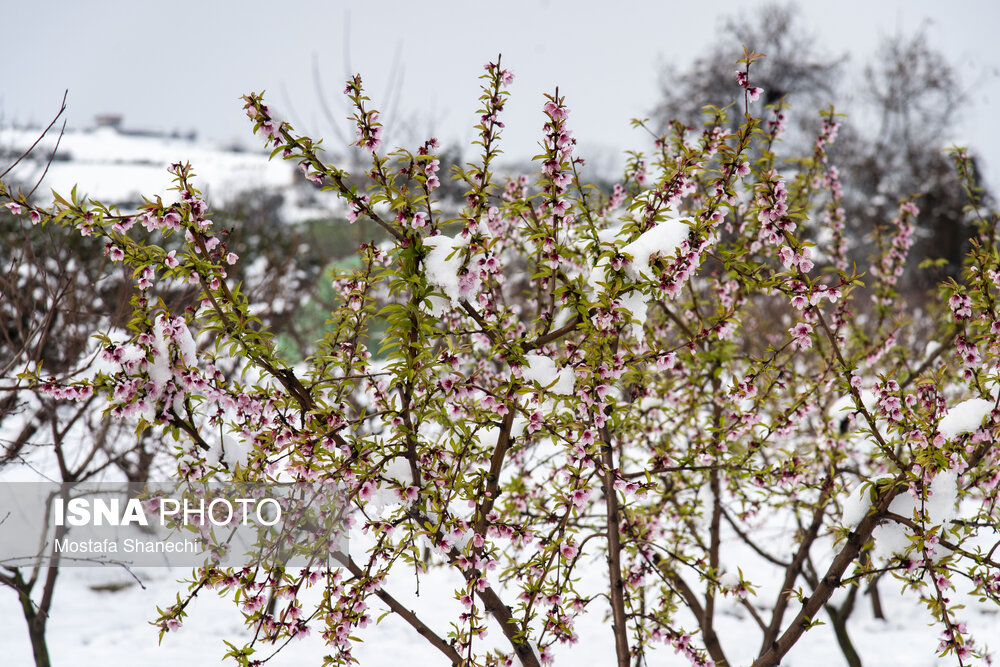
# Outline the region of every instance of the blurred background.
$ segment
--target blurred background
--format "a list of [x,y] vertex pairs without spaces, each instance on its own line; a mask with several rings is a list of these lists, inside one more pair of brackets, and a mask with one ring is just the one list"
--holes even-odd
[[[58,0],[42,3],[4,2],[4,45],[13,55],[0,88],[0,125],[34,126],[47,124],[68,88],[68,128],[93,127],[98,116],[119,117],[125,128],[191,135],[226,146],[259,147],[241,110],[240,95],[264,89],[272,107],[303,132],[325,137],[329,150],[342,152],[353,136],[342,92],[346,78],[360,72],[376,108],[382,109],[390,143],[414,144],[432,135],[463,149],[472,141],[481,66],[499,55],[516,76],[506,114],[505,151],[508,158],[529,159],[537,147],[543,93],[559,88],[573,112],[571,123],[582,148],[595,167],[613,173],[627,148],[643,149],[645,137],[629,125],[632,118],[663,118],[687,97],[691,109],[708,102],[729,104],[737,92],[731,73],[744,43],[768,55],[767,102],[786,94],[797,115],[834,103],[856,123],[873,130],[883,122],[877,106],[898,105],[902,114],[936,113],[935,143],[962,142],[979,149],[988,182],[998,184],[1000,165],[989,160],[1000,148],[994,113],[1000,100],[1000,50],[995,49],[995,29],[1000,23],[1000,4],[986,0],[895,0],[789,4],[734,0],[707,3],[600,1],[475,3],[457,1],[353,3],[307,1],[286,5],[258,0],[229,3],[180,0],[170,3],[77,2]],[[891,90],[882,77],[895,66],[911,87]],[[717,101],[691,95],[713,85]]]

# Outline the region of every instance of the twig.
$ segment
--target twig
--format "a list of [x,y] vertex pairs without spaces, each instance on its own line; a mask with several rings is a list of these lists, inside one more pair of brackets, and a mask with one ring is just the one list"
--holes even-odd
[[66,100],[68,95],[68,88],[64,93],[63,99],[59,110],[55,116],[46,128],[42,132],[29,148],[25,151],[5,170],[0,175],[0,181],[25,158],[29,155],[54,125],[67,108]]

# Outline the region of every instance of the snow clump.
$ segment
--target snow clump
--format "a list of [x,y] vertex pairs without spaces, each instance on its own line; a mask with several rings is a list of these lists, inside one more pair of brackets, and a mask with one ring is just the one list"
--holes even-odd
[[953,406],[939,423],[938,430],[945,439],[950,440],[964,433],[971,433],[975,431],[981,426],[984,419],[993,408],[995,402],[979,398],[973,398]]
[[551,358],[537,354],[529,354],[525,356],[526,364],[522,369],[522,377],[527,381],[535,381],[544,388],[553,393],[568,395],[573,393],[575,385],[575,376],[571,368],[557,369],[555,362]]

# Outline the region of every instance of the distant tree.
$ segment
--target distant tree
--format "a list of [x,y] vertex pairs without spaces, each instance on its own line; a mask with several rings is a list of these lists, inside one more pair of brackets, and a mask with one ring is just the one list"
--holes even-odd
[[[965,97],[957,74],[941,55],[928,45],[926,34],[922,31],[908,37],[898,34],[888,39],[865,68],[861,90],[862,114],[859,119],[848,118],[840,144],[833,153],[833,161],[844,166],[845,204],[849,212],[849,226],[858,234],[863,234],[890,217],[897,204],[888,193],[907,193],[919,201],[921,214],[918,218],[914,252],[916,259],[938,261],[936,272],[921,274],[926,278],[954,277],[960,268],[971,231],[962,209],[965,195],[942,141],[956,122]],[[924,290],[932,283],[926,280],[909,281],[913,289]]]
[[[755,85],[763,88],[763,104],[774,104],[783,100],[790,103],[812,122],[815,117],[814,111],[827,105],[837,88],[844,58],[827,55],[819,51],[817,39],[804,27],[796,4],[774,4],[763,5],[751,18],[743,15],[724,19],[715,47],[698,57],[689,67],[682,69],[675,64],[665,65],[660,77],[661,100],[652,113],[662,126],[672,119],[694,127],[702,125],[704,105],[727,106],[733,99],[735,83],[731,44],[742,44],[749,49],[766,54],[755,73]],[[731,121],[737,125],[741,118],[734,116]]]
[[[38,224],[38,215],[26,215],[19,206],[0,206],[0,475],[27,466],[44,473],[47,480],[68,483],[99,480],[142,482],[171,477],[162,464],[170,459],[168,442],[139,427],[141,418],[110,418],[99,396],[86,392],[53,390],[59,384],[86,375],[113,355],[114,345],[102,348],[92,336],[97,331],[107,331],[115,341],[124,338],[136,305],[153,302],[177,312],[187,312],[196,302],[197,291],[188,282],[151,281],[147,292],[132,281],[146,278],[123,269],[111,247],[84,227],[77,232]],[[323,321],[302,333],[303,323],[292,316],[313,293],[331,259],[355,252],[356,242],[338,248],[316,242],[331,225],[294,227],[281,220],[282,195],[255,191],[211,212],[222,230],[211,258],[229,267],[230,275],[253,296],[260,324],[280,336],[287,354],[301,358],[312,351],[303,341],[318,337]],[[50,564],[22,562],[0,564],[0,588],[9,588],[20,602],[36,667],[52,665],[46,632],[60,571],[67,564],[57,556]],[[34,183],[0,183],[0,197],[22,197],[39,187]],[[229,245],[237,242],[246,261],[227,265]],[[164,253],[178,250],[184,244],[176,237],[161,241]],[[29,369],[44,381],[32,383],[20,376]],[[143,230],[138,215],[128,226]],[[14,154],[8,164],[22,157]]]
[[[887,39],[865,68],[862,82],[849,82],[855,91],[853,107],[835,109],[849,112],[842,122],[837,146],[830,151],[830,159],[840,168],[845,225],[856,242],[849,258],[864,270],[877,250],[868,240],[872,232],[894,216],[900,195],[912,196],[919,204],[914,247],[901,287],[912,299],[942,277],[955,276],[960,269],[970,231],[962,206],[965,196],[941,140],[955,126],[964,98],[958,74],[930,44],[923,29],[910,36],[899,34]],[[764,89],[757,104],[775,105],[770,117],[789,127],[784,139],[800,152],[816,133],[816,110],[827,107],[832,99],[851,99],[842,83],[844,58],[824,55],[816,38],[803,27],[800,14],[795,4],[769,4],[752,16],[726,19],[715,44],[683,71],[674,64],[665,68],[661,78],[662,99],[654,110],[654,118],[664,128],[673,119],[695,129],[704,122],[703,105],[725,106],[736,85],[728,47],[735,41],[766,55],[757,70],[754,84]],[[936,271],[917,278],[913,269],[924,260],[936,263]],[[786,103],[795,110],[795,118],[787,118]]]
[[[15,217],[6,208],[0,211],[0,434],[0,473],[28,466],[46,475],[47,480],[70,483],[113,477],[137,483],[149,479],[157,454],[164,451],[163,443],[148,430],[136,438],[134,424],[106,419],[99,398],[92,393],[51,391],[48,384],[33,385],[18,376],[28,367],[37,368],[43,376],[57,382],[80,374],[98,355],[91,335],[98,328],[122,331],[131,315],[129,301],[134,289],[128,273],[112,270],[100,240],[54,228],[35,226],[24,217]],[[27,629],[36,667],[48,667],[51,663],[46,631],[60,569],[58,553],[50,566],[30,561],[0,564],[0,587],[9,587],[18,598]]]

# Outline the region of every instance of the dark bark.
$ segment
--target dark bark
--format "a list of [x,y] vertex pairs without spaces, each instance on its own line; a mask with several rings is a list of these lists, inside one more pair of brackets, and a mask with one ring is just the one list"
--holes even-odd
[[810,596],[803,602],[799,612],[780,637],[764,646],[753,667],[776,667],[791,648],[796,644],[803,634],[813,623],[834,592],[841,584],[842,576],[849,566],[856,560],[877,524],[886,513],[891,502],[904,489],[898,484],[905,476],[905,471],[898,474],[891,491],[885,492],[875,505],[874,511],[869,513],[848,536],[846,542]]
[[29,594],[25,591],[18,591],[24,617],[26,621],[32,648],[32,652],[36,667],[51,667],[50,659],[45,636],[47,616],[44,612],[35,610]]
[[603,457],[604,461],[603,488],[606,503],[608,550],[607,561],[608,566],[613,626],[618,667],[630,667],[629,655],[628,634],[626,623],[624,599],[624,586],[621,571],[621,553],[622,547],[620,529],[620,512],[617,493],[614,487],[614,458],[612,446],[607,428],[603,427],[601,431],[604,447]]
[[828,606],[827,611],[839,646],[849,667],[862,667],[862,662],[857,652],[852,643],[847,630],[847,619],[849,615],[849,611],[838,610]]

